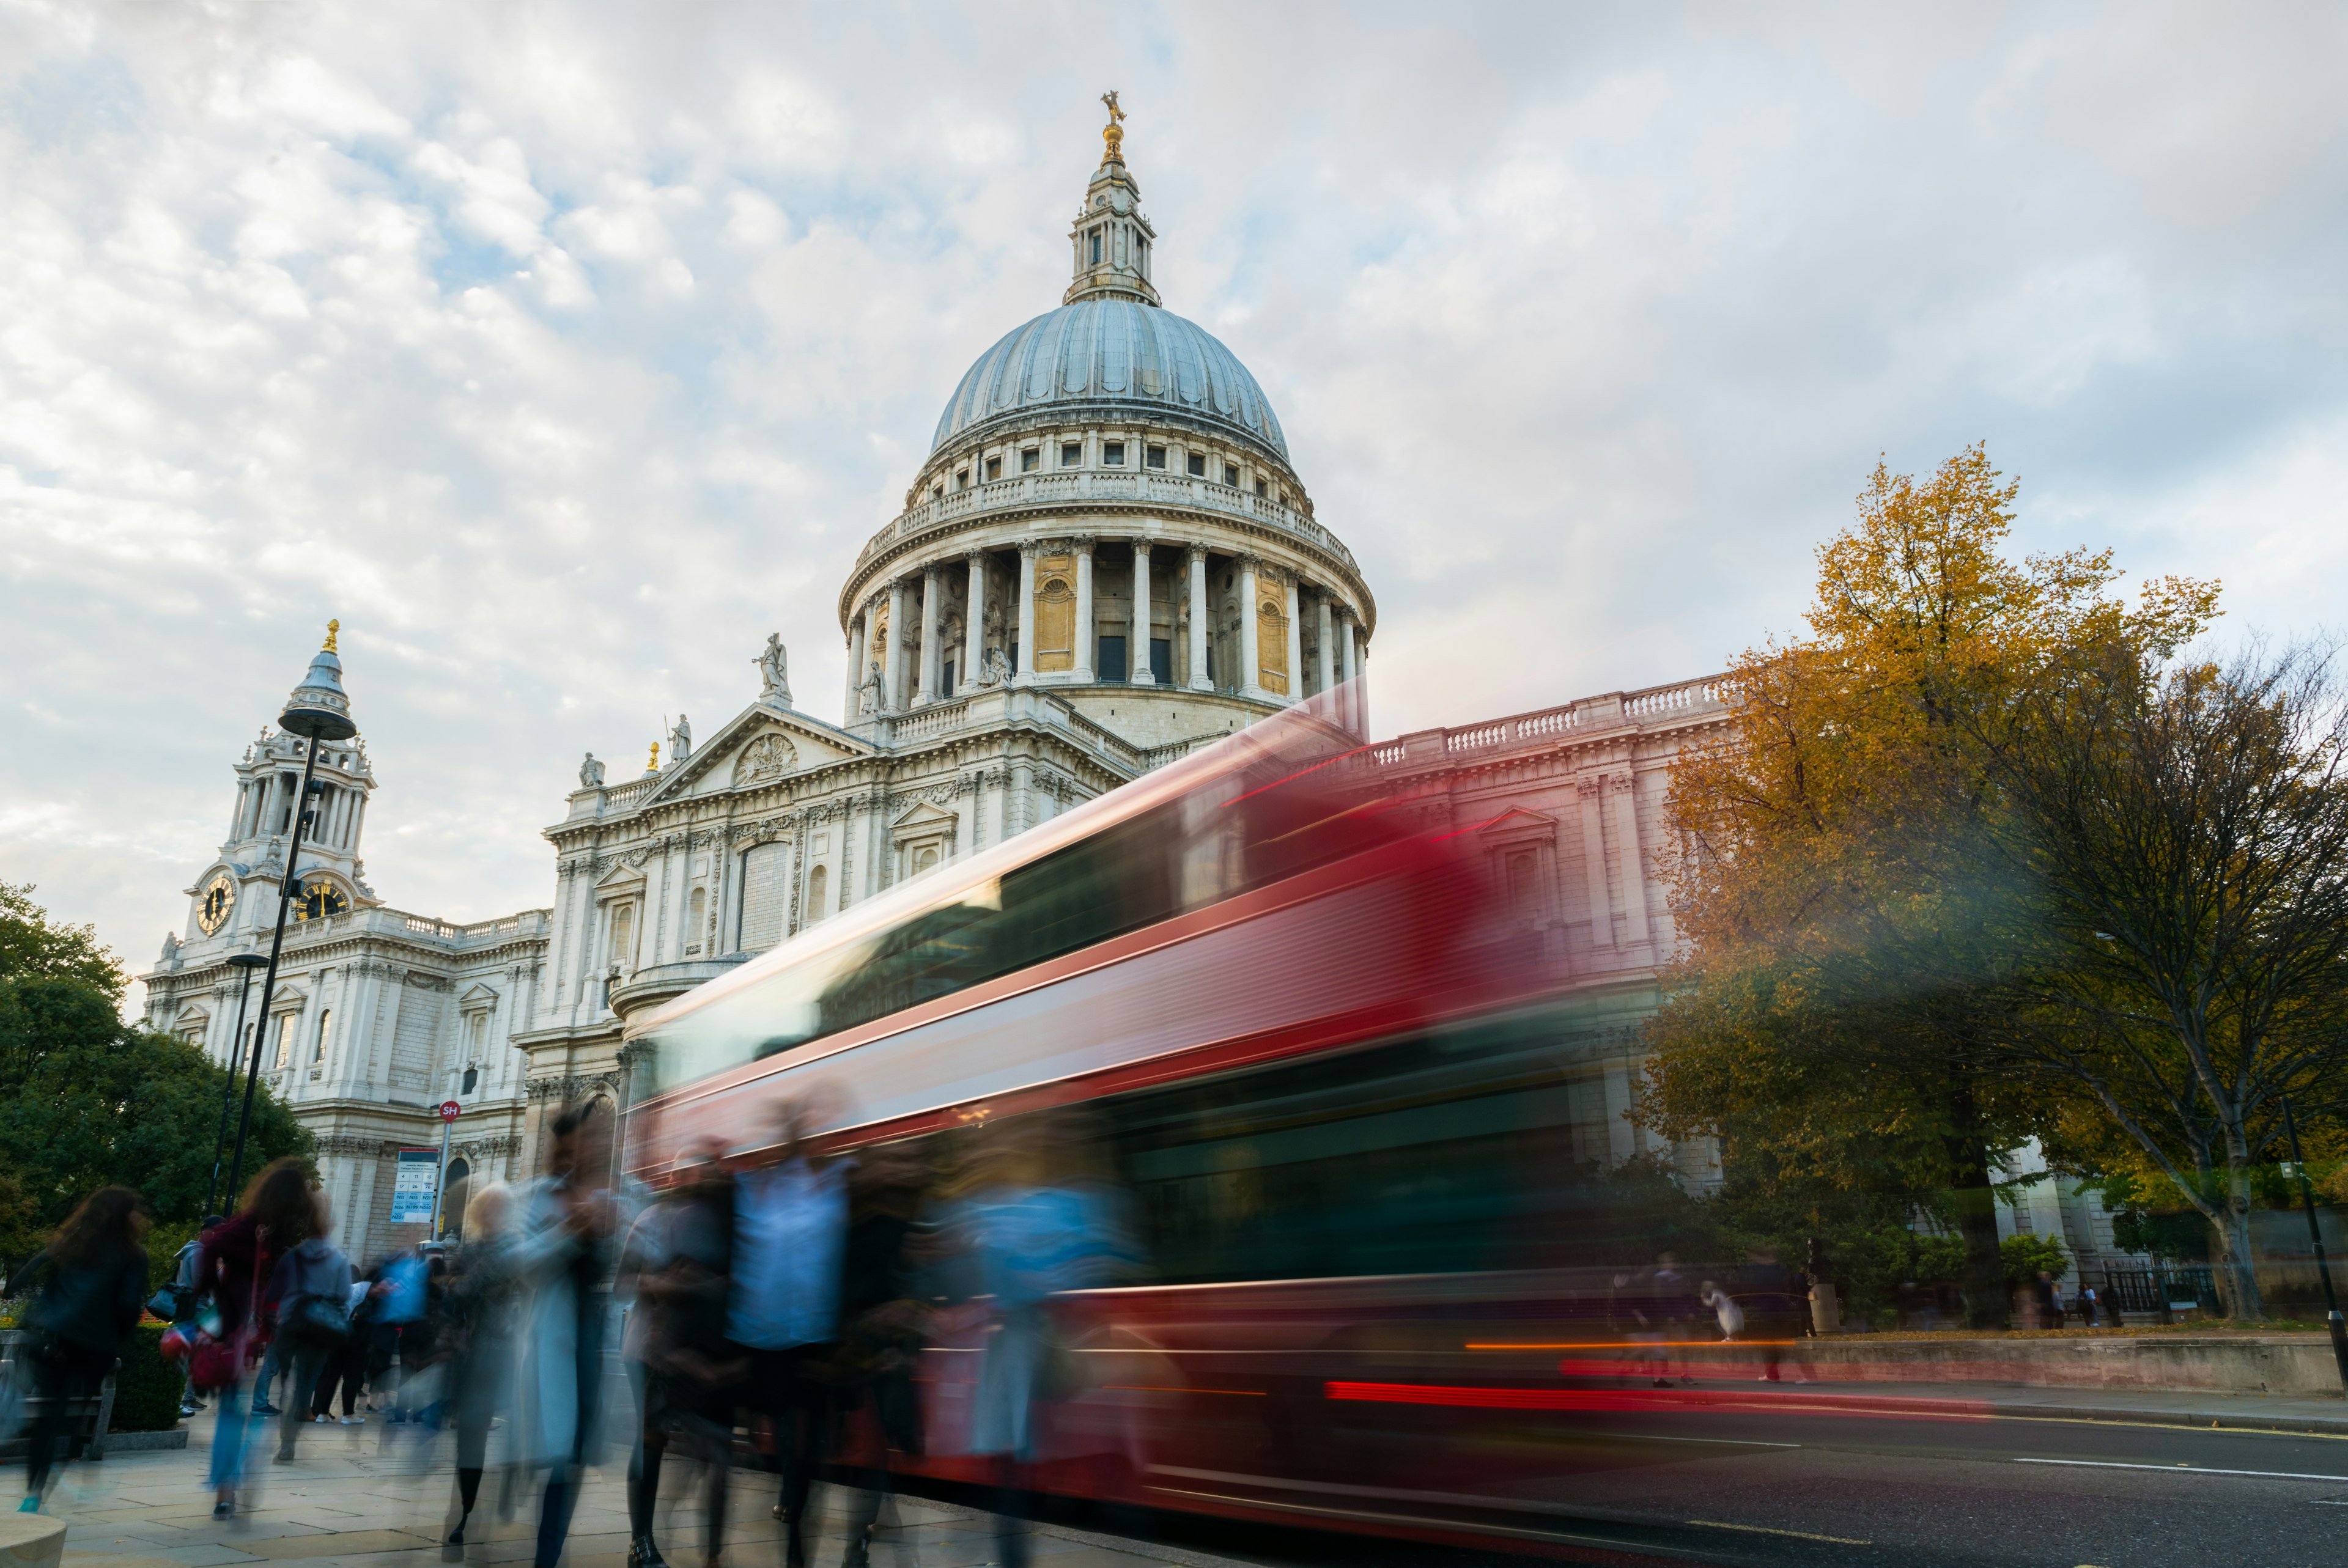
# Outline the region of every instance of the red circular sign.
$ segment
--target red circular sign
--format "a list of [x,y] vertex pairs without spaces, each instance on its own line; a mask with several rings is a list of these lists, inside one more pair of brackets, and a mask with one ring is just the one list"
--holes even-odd
[[438,1114],[444,1122],[453,1122],[459,1116],[461,1109],[460,1103],[452,1100],[441,1103],[438,1109]]

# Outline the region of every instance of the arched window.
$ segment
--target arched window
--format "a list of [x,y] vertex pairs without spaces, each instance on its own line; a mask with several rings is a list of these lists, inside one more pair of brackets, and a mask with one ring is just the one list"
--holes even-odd
[[807,905],[804,922],[810,925],[823,918],[828,900],[828,866],[818,866],[809,872],[807,884]]

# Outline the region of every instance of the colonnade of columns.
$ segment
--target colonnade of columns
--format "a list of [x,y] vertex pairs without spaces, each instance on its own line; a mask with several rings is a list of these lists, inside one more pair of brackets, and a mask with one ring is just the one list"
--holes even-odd
[[[1293,702],[1358,682],[1366,653],[1359,613],[1334,589],[1305,582],[1299,574],[1248,554],[1224,554],[1239,573],[1238,676],[1218,682],[1209,664],[1214,629],[1209,547],[1137,536],[1126,541],[1132,551],[1125,682],[1158,686],[1150,653],[1159,582],[1154,559],[1179,550],[1188,569],[1166,586],[1187,598],[1187,667],[1169,672],[1172,686],[1204,692],[1222,689],[1256,701]],[[951,563],[938,560],[893,579],[870,594],[849,622],[845,715],[852,724],[877,698],[877,712],[898,712],[946,699],[943,630]],[[1004,632],[1015,654],[1008,662],[1012,683],[1091,683],[1098,680],[1095,573],[1097,537],[1081,535],[1017,543],[1018,578]],[[1074,557],[1074,644],[1066,677],[1038,673],[1035,612],[1039,555],[1066,554]],[[953,684],[956,691],[988,682],[986,610],[994,550],[973,549],[963,554],[967,580],[961,661]],[[1285,693],[1264,686],[1261,620],[1262,577],[1269,572],[1278,581],[1284,623]],[[1333,717],[1349,729],[1366,734],[1367,718],[1354,685]],[[905,630],[919,598],[919,665],[908,670]],[[876,611],[886,601],[886,650],[876,660],[870,649]],[[1314,652],[1309,692],[1303,647],[1306,612],[1313,616]]]

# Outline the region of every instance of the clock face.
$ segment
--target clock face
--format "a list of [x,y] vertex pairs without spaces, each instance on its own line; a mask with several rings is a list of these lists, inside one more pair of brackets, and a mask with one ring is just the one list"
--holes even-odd
[[320,877],[304,886],[297,895],[293,915],[298,921],[345,913],[349,907],[347,899],[334,884]]
[[225,875],[216,876],[201,893],[197,919],[200,928],[205,936],[216,934],[225,924],[235,901],[236,892],[234,885]]

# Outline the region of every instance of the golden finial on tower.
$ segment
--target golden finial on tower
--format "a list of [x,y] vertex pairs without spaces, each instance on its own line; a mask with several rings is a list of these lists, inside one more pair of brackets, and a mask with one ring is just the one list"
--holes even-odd
[[337,651],[337,639],[339,628],[339,619],[330,619],[323,651],[331,652]]
[[660,743],[656,741],[652,743],[646,771],[650,773],[657,773],[659,769],[659,762]]
[[1117,90],[1112,89],[1103,95],[1101,101],[1106,105],[1109,115],[1109,122],[1103,131],[1105,145],[1104,163],[1121,163],[1122,123],[1127,117],[1119,106]]

